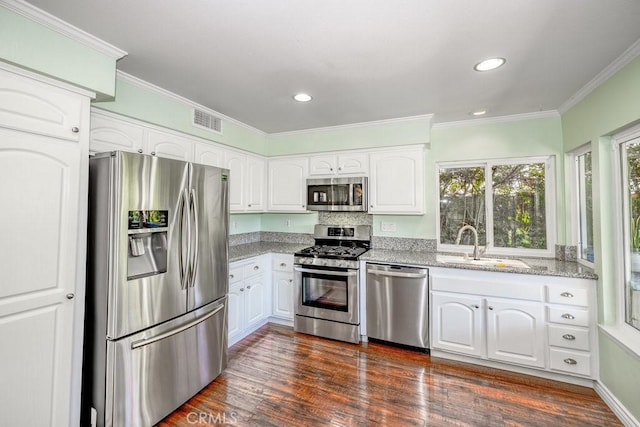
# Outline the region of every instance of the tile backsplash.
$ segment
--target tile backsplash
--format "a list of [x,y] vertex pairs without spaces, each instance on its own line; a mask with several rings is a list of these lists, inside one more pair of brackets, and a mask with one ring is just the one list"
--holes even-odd
[[364,212],[318,212],[318,223],[324,225],[342,225],[346,226],[365,225],[373,225],[373,216]]

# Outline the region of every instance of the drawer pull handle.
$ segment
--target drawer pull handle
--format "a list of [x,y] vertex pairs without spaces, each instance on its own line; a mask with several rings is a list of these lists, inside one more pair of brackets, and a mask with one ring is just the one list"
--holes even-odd
[[280,264],[280,267],[286,267],[286,262],[285,264],[284,262]]
[[489,311],[490,310],[494,310],[495,309],[491,306],[488,306]]
[[244,288],[240,288],[240,292],[244,292]]
[[247,289],[251,289],[251,286],[249,285],[246,286]]
[[567,319],[571,320],[575,319],[575,316],[572,315],[568,313],[563,313],[561,317],[565,319]]
[[568,292],[564,292],[560,294],[560,296],[569,298],[573,298],[574,295]]
[[471,306],[475,309],[478,309],[479,307],[479,305],[473,305]]
[[259,265],[258,267],[257,265],[253,267],[253,270],[257,270],[255,271],[259,270]]
[[72,127],[71,130],[73,133],[77,133],[79,132],[79,128],[77,127]]
[[565,339],[566,340],[567,340],[571,341],[576,339],[574,335],[568,334],[566,334],[561,337]]
[[563,361],[567,364],[572,365],[576,365],[577,363],[576,359],[568,358]]
[[235,275],[231,274],[229,275],[230,279],[233,279],[235,277],[233,276]]

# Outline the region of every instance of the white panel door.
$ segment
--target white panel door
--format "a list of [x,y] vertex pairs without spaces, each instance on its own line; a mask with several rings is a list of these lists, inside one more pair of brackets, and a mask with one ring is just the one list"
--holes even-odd
[[396,150],[371,153],[370,158],[371,170],[369,184],[369,198],[370,203],[369,212],[377,214],[420,214],[424,213],[424,153],[421,148],[403,150]]
[[0,341],[2,345],[0,369],[1,384],[0,415],[3,425],[43,425],[67,426],[74,415],[70,412],[73,374],[72,359],[74,344],[74,315],[75,293],[84,291],[76,288],[78,263],[84,264],[84,251],[79,247],[81,236],[78,231],[87,225],[79,223],[81,179],[87,179],[83,172],[82,152],[77,143],[0,128],[0,224]]
[[245,327],[245,293],[244,284],[242,281],[229,285],[228,302],[228,342],[231,346],[235,341],[235,339],[241,335]]
[[323,175],[325,176],[329,175],[329,176],[337,174],[337,159],[335,155],[323,155],[321,156],[314,156],[310,157],[309,162],[309,176]]
[[193,161],[194,157],[194,145],[192,141],[169,133],[149,130],[147,134],[147,143],[145,153],[154,155],[161,157],[186,161]]
[[195,144],[195,156],[194,161],[197,163],[206,165],[210,166],[221,167],[225,167],[225,153],[223,149],[219,147],[212,145],[199,142]]
[[544,312],[542,304],[537,302],[527,302],[491,299],[486,301],[487,307],[487,356],[491,359],[505,361],[530,366],[545,367],[544,352],[545,346],[544,331]]
[[3,69],[0,73],[0,126],[7,128],[76,141],[80,140],[81,120],[83,109],[83,101],[80,97],[65,90],[51,86],[42,82],[28,79]]
[[338,174],[361,175],[367,175],[369,170],[369,154],[365,153],[351,153],[351,154],[338,155]]
[[277,271],[273,275],[274,278],[273,283],[273,316],[274,316],[289,320],[293,320],[294,299],[293,286],[293,273],[289,272]]
[[432,348],[452,351],[474,356],[484,356],[485,350],[484,344],[483,313],[482,298],[474,296],[468,296],[453,294],[432,293]]
[[245,194],[246,182],[246,163],[247,165],[246,155],[237,152],[227,151],[225,155],[225,167],[230,170],[229,179],[229,196],[230,212],[241,212],[245,210],[246,200]]
[[246,211],[264,211],[266,208],[266,160],[260,157],[247,156],[246,173],[246,188],[245,192],[246,196]]
[[121,120],[114,119],[94,113],[91,116],[90,151],[93,153],[98,153],[112,151],[142,152],[142,148],[144,139],[144,129],[140,126],[135,125]]
[[246,327],[250,328],[259,323],[268,317],[268,300],[267,288],[264,274],[245,279],[245,293],[246,323]]
[[269,160],[268,167],[269,176],[268,183],[268,210],[276,211],[302,212],[306,211],[306,180],[308,173],[308,158],[287,158],[279,159]]

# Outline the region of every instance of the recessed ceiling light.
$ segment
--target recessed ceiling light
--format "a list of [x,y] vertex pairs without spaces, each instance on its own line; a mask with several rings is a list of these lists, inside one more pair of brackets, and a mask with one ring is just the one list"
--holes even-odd
[[309,95],[305,93],[299,93],[295,95],[294,94],[293,99],[299,102],[308,102],[312,100],[312,97]]
[[486,114],[486,110],[477,110],[479,111],[475,111],[471,113],[474,116],[481,116],[485,114]]
[[479,71],[488,71],[493,70],[503,65],[507,61],[503,58],[499,57],[491,58],[482,61],[478,63],[474,66],[474,70]]

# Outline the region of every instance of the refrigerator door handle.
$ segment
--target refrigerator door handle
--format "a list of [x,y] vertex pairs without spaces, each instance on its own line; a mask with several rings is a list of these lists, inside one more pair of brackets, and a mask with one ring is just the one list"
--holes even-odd
[[[188,285],[189,281],[189,265],[191,257],[191,222],[189,208],[188,194],[186,189],[184,189],[181,194],[180,225],[179,248],[179,260],[180,282],[181,289],[185,289]],[[187,246],[186,260],[184,260],[183,251],[185,235],[184,228],[185,220],[186,218],[186,233],[187,241],[186,248]]]
[[150,338],[134,341],[131,345],[131,349],[135,349],[146,346],[159,341],[170,337],[180,333],[197,325],[205,321],[216,314],[224,308],[224,303],[218,306],[210,312],[204,315],[197,318],[190,322]]
[[198,264],[199,252],[199,231],[198,210],[197,197],[195,189],[190,189],[190,206],[192,216],[193,214],[194,224],[194,242],[192,255],[193,257],[191,263],[190,285],[192,288],[195,284],[195,276]]

